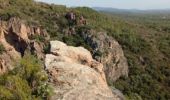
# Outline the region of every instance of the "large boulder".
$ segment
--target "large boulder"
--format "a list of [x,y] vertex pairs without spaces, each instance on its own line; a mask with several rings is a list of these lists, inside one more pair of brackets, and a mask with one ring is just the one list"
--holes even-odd
[[55,94],[52,96],[52,100],[120,100],[119,96],[116,96],[118,95],[112,93],[112,92],[108,86],[106,81],[104,72],[102,64],[93,59],[90,52],[82,47],[76,47],[68,46],[62,42],[58,41],[52,41],[50,42],[51,46],[51,53],[46,55],[45,62],[45,67],[48,73],[50,83],[53,85]]
[[124,53],[121,46],[119,44],[115,39],[109,36],[104,32],[96,32],[92,30],[88,31],[83,31],[82,30],[81,35],[87,44],[91,46],[93,50],[93,55],[94,59],[95,59],[100,62],[104,65],[104,70],[106,75],[107,81],[112,82],[116,81],[119,77],[124,76],[128,77],[128,67],[127,60],[124,55]]

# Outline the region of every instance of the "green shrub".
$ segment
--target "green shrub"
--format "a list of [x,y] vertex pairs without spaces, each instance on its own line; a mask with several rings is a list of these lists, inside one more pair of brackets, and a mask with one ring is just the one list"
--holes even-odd
[[63,28],[68,28],[69,23],[68,23],[67,19],[63,16],[62,16],[59,21],[60,22],[58,22],[60,27]]
[[9,73],[2,76],[0,76],[0,99],[3,100],[23,100],[46,99],[52,94],[52,90],[47,82],[47,78],[48,79],[46,74],[43,70],[42,64],[41,63],[38,59],[31,55],[27,54],[21,60],[15,69],[9,72]]
[[143,100],[140,95],[139,95],[136,93],[131,93],[131,95],[126,97],[127,100]]
[[53,94],[53,90],[52,87],[48,84],[44,83],[46,84],[40,84],[37,89],[37,94],[45,99],[49,100],[47,99],[51,97],[50,96]]
[[170,35],[166,36],[164,36],[160,38],[159,38],[158,42],[159,50],[168,57],[170,58]]
[[99,56],[100,57],[104,54],[99,50],[97,50],[94,55],[95,56]]
[[44,48],[43,49],[43,50],[45,54],[50,53],[50,44],[48,44],[50,43],[46,44]]
[[15,97],[8,88],[0,85],[0,99],[3,100],[12,100],[14,97],[15,99]]
[[2,54],[5,50],[4,46],[1,44],[0,45],[0,54]]
[[32,98],[31,95],[31,89],[28,84],[26,80],[23,79],[16,75],[17,76],[13,75],[9,75],[5,76],[4,80],[4,84],[0,84],[4,86],[1,86],[1,89],[3,89],[6,91],[0,90],[0,99],[3,100],[7,100],[5,99],[10,100],[12,99],[17,100],[30,100]]
[[39,35],[35,35],[31,38],[34,39],[38,42],[44,42],[45,40],[45,38],[43,36]]

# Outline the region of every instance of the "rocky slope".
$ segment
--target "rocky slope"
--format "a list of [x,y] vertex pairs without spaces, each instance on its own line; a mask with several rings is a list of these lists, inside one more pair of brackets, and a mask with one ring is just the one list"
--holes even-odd
[[[128,69],[127,62],[120,45],[112,38],[108,36],[103,32],[97,33],[99,32],[91,32],[92,30],[85,32],[82,31],[80,35],[84,40],[92,49],[92,54],[87,50],[82,47],[75,47],[69,46],[59,41],[51,41],[51,49],[49,54],[45,55],[43,50],[46,44],[49,40],[49,36],[46,31],[39,26],[34,26],[28,25],[22,20],[18,18],[12,18],[8,21],[0,21],[0,43],[5,48],[4,52],[0,56],[0,74],[3,74],[9,70],[13,69],[13,65],[28,52],[36,56],[40,59],[44,61],[45,59],[45,68],[48,73],[49,77],[49,82],[54,86],[55,95],[51,97],[54,100],[58,99],[67,100],[95,100],[93,99],[102,100],[118,100],[123,99],[123,96],[118,94],[110,89],[107,84],[107,81],[114,81],[123,75],[126,76],[128,75]],[[99,51],[101,54],[100,56]]]
[[[5,47],[5,53],[3,53],[0,57],[1,66],[1,70],[0,72],[4,73],[6,69],[11,69],[13,64],[12,63],[16,61],[24,55],[25,51],[29,51],[33,54],[37,55],[39,59],[44,59],[43,49],[44,45],[44,43],[46,43],[49,38],[47,32],[40,27],[38,26],[31,26],[24,24],[27,23],[23,21],[18,18],[12,18],[8,21],[1,21],[0,29],[1,33],[0,36],[0,40],[1,44]],[[104,32],[97,32],[90,30],[85,30],[87,31],[82,31],[80,35],[85,41],[93,50],[93,58],[100,62],[104,65],[104,71],[106,75],[107,80],[111,82],[115,81],[117,79],[121,76],[128,76],[128,67],[126,59],[124,56],[123,51],[120,45],[114,39],[110,37]],[[42,37],[45,39],[42,41],[36,41],[37,37]],[[98,54],[100,51],[101,55]],[[9,62],[8,64],[5,62]]]
[[50,54],[47,54],[45,60],[45,65],[49,75],[50,81],[53,84],[54,88],[55,94],[52,98],[52,100],[120,100],[120,99],[117,95],[113,94],[112,93],[112,92],[107,85],[104,72],[103,69],[103,65],[92,58],[91,53],[87,50],[82,47],[76,47],[68,46],[65,44],[59,41],[52,41],[50,42],[51,46]]
[[[17,62],[19,58],[20,59],[23,56],[26,51],[28,51],[38,56],[38,58],[43,59],[44,54],[43,53],[43,48],[45,41],[49,39],[49,37],[47,33],[44,30],[37,26],[30,26],[26,25],[24,21],[23,21],[18,18],[11,18],[10,20],[6,22],[7,21],[0,21],[0,44],[3,45],[3,46],[5,50],[3,54],[1,55],[0,56],[0,75],[8,70],[13,68],[13,64]],[[37,39],[33,38],[35,36],[40,36],[44,37],[44,43],[41,43],[35,40]]]
[[93,50],[93,56],[96,60],[101,62],[104,66],[104,70],[108,81],[113,82],[119,78],[121,76],[128,76],[128,66],[127,61],[124,55],[122,48],[116,40],[109,36],[104,32],[96,32],[91,30],[89,31],[83,31],[82,30],[81,35],[87,44],[91,46]]

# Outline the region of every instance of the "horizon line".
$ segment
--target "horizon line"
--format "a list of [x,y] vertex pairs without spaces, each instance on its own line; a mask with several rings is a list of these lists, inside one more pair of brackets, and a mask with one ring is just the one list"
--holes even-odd
[[152,10],[170,10],[170,8],[145,8],[147,9],[141,8],[122,8],[114,7],[100,6],[89,6],[85,5],[79,6],[72,6],[61,4],[54,3],[50,2],[45,2],[37,0],[34,1],[42,3],[51,4],[57,5],[66,6],[67,8],[71,8],[75,7],[73,8],[78,7],[83,7],[96,8],[108,8],[122,10],[139,10],[143,11]]

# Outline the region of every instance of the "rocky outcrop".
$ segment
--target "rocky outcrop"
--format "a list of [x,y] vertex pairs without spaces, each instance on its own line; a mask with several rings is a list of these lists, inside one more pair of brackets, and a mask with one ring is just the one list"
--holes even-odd
[[[13,68],[13,64],[19,59],[24,56],[25,52],[28,51],[36,55],[40,59],[45,59],[45,67],[48,73],[50,82],[53,86],[56,94],[52,98],[52,100],[96,100],[94,99],[101,100],[121,100],[120,95],[118,95],[113,91],[110,90],[108,86],[106,81],[114,81],[123,75],[128,76],[128,69],[127,62],[120,45],[112,38],[106,35],[106,33],[100,32],[102,33],[90,32],[82,32],[81,35],[87,44],[91,46],[93,50],[93,55],[87,50],[82,47],[76,47],[68,46],[62,42],[56,41],[51,41],[51,49],[50,54],[44,55],[43,50],[44,46],[46,42],[49,38],[47,32],[40,27],[36,26],[32,26],[26,25],[24,21],[23,21],[18,18],[12,18],[8,21],[0,21],[0,44],[5,48],[5,52],[0,55],[0,74],[2,74],[9,70]],[[43,37],[43,41],[39,42],[42,37]]]
[[[42,59],[44,58],[43,49],[44,44],[37,41],[35,37],[44,37],[44,40],[48,40],[49,38],[47,32],[40,27],[37,26],[35,27],[24,24],[26,23],[18,18],[12,18],[8,21],[0,21],[0,43],[5,49],[5,53],[4,53],[0,55],[0,59],[2,59],[2,61],[0,63],[1,67],[3,64],[3,69],[11,69],[12,67],[12,63],[15,62],[23,56],[24,56],[26,50],[30,51],[32,53],[36,54],[40,59]],[[8,63],[6,64],[4,66],[4,63]],[[45,44],[45,41],[44,42]]]
[[81,35],[86,42],[86,43],[92,47],[93,51],[93,56],[95,59],[103,64],[104,64],[104,69],[106,76],[106,77],[109,82],[113,82],[119,78],[121,76],[128,76],[128,66],[127,61],[125,57],[122,49],[118,42],[116,40],[109,36],[104,32],[95,32],[91,30],[89,31],[85,31],[81,32]]
[[112,92],[109,88],[106,81],[105,76],[103,69],[103,65],[99,62],[93,59],[90,52],[82,47],[76,47],[68,46],[62,42],[58,41],[52,41],[50,42],[51,46],[50,54],[47,54],[45,60],[45,67],[48,73],[50,83],[53,85],[55,94],[52,96],[52,100],[120,100],[120,99],[117,95],[112,93]]

